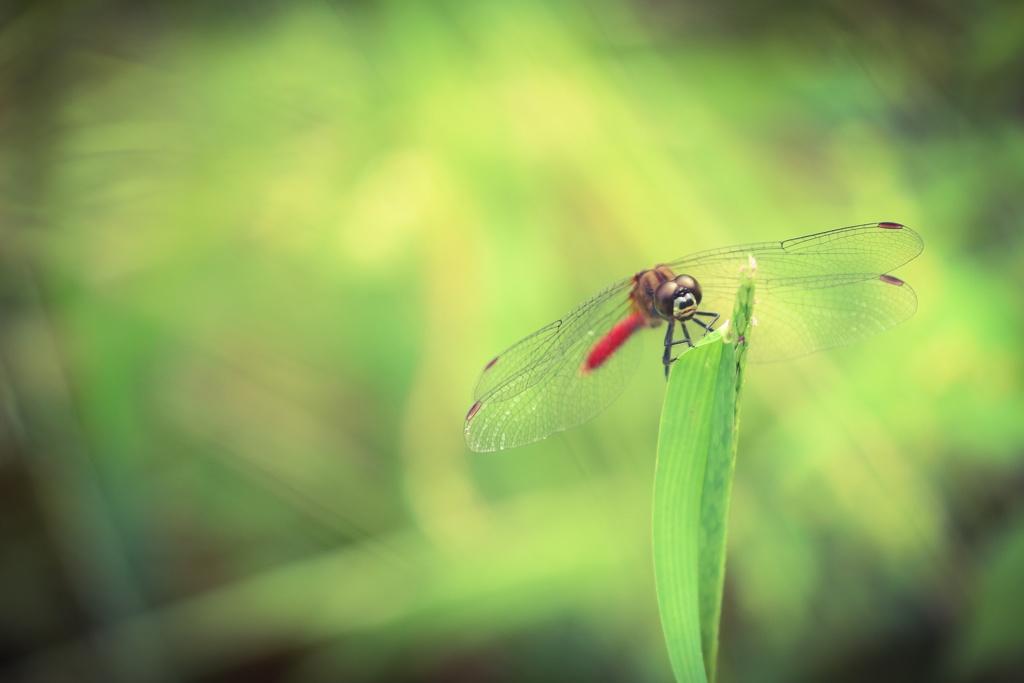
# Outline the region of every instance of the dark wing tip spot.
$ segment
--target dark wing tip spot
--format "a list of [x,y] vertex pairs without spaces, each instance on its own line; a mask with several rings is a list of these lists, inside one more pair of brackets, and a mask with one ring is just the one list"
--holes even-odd
[[897,286],[902,286],[906,283],[900,279],[890,275],[883,275],[885,274],[879,276],[879,279],[884,282],[890,284]]
[[882,222],[878,223],[878,227],[884,229],[889,229],[894,230],[903,229],[905,226],[901,224],[893,222]]
[[498,360],[500,356],[496,356],[490,362],[489,361],[482,372],[486,372],[493,367]]
[[476,414],[482,406],[482,403],[478,400],[469,410],[466,416],[466,422],[470,421]]

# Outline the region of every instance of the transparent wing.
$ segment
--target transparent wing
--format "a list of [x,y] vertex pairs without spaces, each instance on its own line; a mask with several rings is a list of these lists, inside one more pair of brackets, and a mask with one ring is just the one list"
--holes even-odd
[[758,267],[757,281],[827,275],[868,274],[872,277],[889,272],[908,262],[921,253],[923,246],[922,238],[911,229],[892,223],[873,223],[848,227],[778,242],[762,242],[710,250],[689,255],[669,264],[678,273],[694,274],[698,269],[708,279],[737,277],[737,269],[747,262],[747,255],[755,255]]
[[513,345],[486,365],[474,392],[475,402],[466,420],[465,437],[470,448],[480,452],[506,449],[534,442],[587,421],[607,407],[621,392],[637,365],[641,351],[640,335],[634,334],[602,365],[584,374],[580,372],[584,359],[596,342],[604,337],[613,326],[629,315],[631,304],[628,294],[633,279],[624,279],[609,286],[556,321]]
[[901,323],[915,312],[918,299],[910,286],[896,278],[883,275],[913,259],[923,250],[921,237],[908,228],[887,222],[848,227],[780,242],[757,243],[696,253],[669,264],[677,272],[692,275],[701,285],[704,295],[699,309],[719,313],[726,317],[731,313],[740,270],[752,254],[757,262],[754,315],[758,322],[752,334],[750,359],[759,363],[787,359],[860,341]]
[[[896,326],[913,315],[917,306],[916,295],[910,286],[895,278],[880,279],[877,275],[869,279],[854,275],[837,284],[834,277],[828,277],[826,285],[821,278],[795,279],[769,282],[755,281],[755,296],[754,317],[757,322],[751,334],[750,359],[755,362],[770,362],[784,360],[861,341]],[[721,310],[730,310],[735,291],[715,289],[710,299],[704,297],[709,306],[715,306],[714,300],[720,300]]]

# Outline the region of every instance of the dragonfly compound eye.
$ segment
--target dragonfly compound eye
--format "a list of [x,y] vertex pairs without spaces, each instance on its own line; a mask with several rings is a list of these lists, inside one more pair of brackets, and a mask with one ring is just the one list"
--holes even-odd
[[675,301],[680,293],[680,286],[673,280],[669,280],[660,284],[654,294],[654,303],[659,315],[669,320],[674,317],[675,307]]
[[680,289],[693,294],[695,304],[698,305],[702,302],[702,290],[696,279],[688,275],[683,274],[676,277],[674,281],[679,287]]
[[655,303],[658,313],[665,318],[683,321],[691,319],[695,313],[702,298],[701,288],[695,279],[687,275],[681,275],[672,280],[666,281],[659,286],[655,293]]

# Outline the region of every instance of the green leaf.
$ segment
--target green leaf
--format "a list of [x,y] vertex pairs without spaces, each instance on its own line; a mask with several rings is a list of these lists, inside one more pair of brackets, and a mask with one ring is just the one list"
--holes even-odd
[[741,284],[731,322],[680,355],[672,367],[661,421],[654,488],[653,539],[654,561],[659,607],[669,655],[677,680],[686,683],[715,680],[722,592],[724,579],[726,526],[737,440],[738,396],[742,380],[753,301],[753,262]]

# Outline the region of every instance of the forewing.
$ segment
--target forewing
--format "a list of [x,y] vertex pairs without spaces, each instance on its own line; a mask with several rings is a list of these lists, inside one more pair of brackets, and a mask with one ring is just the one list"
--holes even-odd
[[515,344],[489,363],[478,382],[474,395],[475,402],[466,421],[465,435],[468,446],[475,451],[495,451],[528,444],[587,421],[607,407],[620,393],[635,369],[640,355],[641,346],[635,333],[601,366],[586,373],[580,371],[586,356],[595,343],[630,312],[628,292],[632,279],[625,279],[611,285],[571,311],[562,318]]
[[906,227],[891,228],[892,223],[873,223],[848,227],[778,242],[762,242],[710,250],[689,255],[669,264],[678,273],[688,273],[702,281],[697,272],[703,275],[705,279],[738,278],[738,269],[746,263],[748,254],[756,257],[758,269],[757,285],[766,280],[833,275],[864,274],[871,277],[890,272],[921,254],[924,242],[917,233]]

